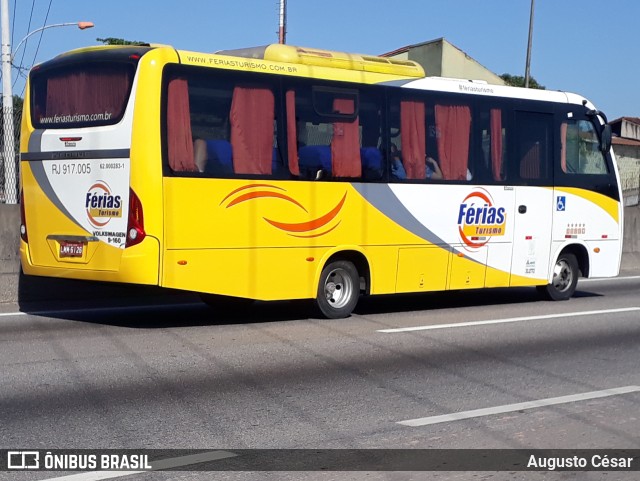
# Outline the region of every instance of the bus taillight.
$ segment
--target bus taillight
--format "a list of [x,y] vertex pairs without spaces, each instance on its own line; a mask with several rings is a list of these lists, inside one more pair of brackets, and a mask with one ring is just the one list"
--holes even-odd
[[140,200],[132,189],[130,189],[129,204],[129,210],[127,232],[127,237],[125,247],[130,247],[140,243],[145,238],[146,234],[144,228],[143,208]]
[[20,192],[20,214],[21,218],[20,229],[20,234],[21,238],[24,242],[28,242],[28,238],[27,231],[25,211],[24,202],[24,194],[22,190]]

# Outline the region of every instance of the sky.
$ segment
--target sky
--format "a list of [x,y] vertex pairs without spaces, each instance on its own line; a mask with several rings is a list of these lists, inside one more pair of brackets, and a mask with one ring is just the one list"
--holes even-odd
[[[402,47],[443,37],[496,74],[524,75],[528,37],[531,0],[287,0],[287,44],[376,55]],[[95,22],[95,28],[82,31],[75,27],[50,28],[31,36],[14,54],[14,63],[27,69],[67,50],[97,44],[96,38],[114,37],[171,45],[180,49],[204,52],[278,43],[278,0],[108,0],[8,0],[13,50],[28,33],[45,25],[81,21]],[[640,20],[640,0],[535,0],[531,68],[531,75],[548,89],[575,92],[588,98],[612,120],[624,116],[640,117],[640,94],[637,85],[640,74],[640,59],[637,54],[640,38],[637,33]],[[24,78],[13,69],[14,95],[24,91]]]

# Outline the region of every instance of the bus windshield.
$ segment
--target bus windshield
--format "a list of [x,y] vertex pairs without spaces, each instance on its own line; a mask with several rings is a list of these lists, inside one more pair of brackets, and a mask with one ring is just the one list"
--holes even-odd
[[122,118],[131,89],[134,75],[134,65],[127,63],[78,63],[35,71],[32,75],[32,123],[37,128],[56,129],[100,126],[115,124]]

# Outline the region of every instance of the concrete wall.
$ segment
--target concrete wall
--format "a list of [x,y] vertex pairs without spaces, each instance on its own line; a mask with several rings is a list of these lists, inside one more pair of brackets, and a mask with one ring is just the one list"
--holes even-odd
[[623,252],[622,269],[627,270],[640,269],[640,205],[625,207],[625,220],[623,244]]
[[18,298],[18,290],[20,266],[19,259],[19,235],[20,211],[18,205],[12,205],[0,204],[0,303],[5,302],[15,302]]
[[[27,276],[22,275],[19,260],[19,225],[20,221],[19,206],[0,204],[0,303],[22,303],[80,300],[85,300],[123,298],[160,297],[165,301],[167,295],[187,297],[181,292],[155,287],[112,284]],[[625,207],[624,252],[622,269],[625,271],[640,270],[640,206]]]
[[441,76],[455,78],[477,80],[484,80],[490,84],[499,85],[504,85],[505,83],[501,78],[482,65],[463,51],[447,41],[443,41],[442,72]]
[[437,76],[462,79],[483,80],[491,84],[500,85],[505,85],[504,81],[497,75],[486,68],[463,51],[443,38],[431,41],[409,46],[393,53],[390,57],[400,60],[413,60],[420,64],[425,70],[427,76]]
[[634,122],[627,121],[623,119],[621,127],[621,132],[620,136],[624,138],[640,140],[640,125]]
[[442,42],[432,42],[410,49],[407,56],[409,60],[415,61],[423,67],[427,76],[443,76],[442,70],[443,68],[443,46]]

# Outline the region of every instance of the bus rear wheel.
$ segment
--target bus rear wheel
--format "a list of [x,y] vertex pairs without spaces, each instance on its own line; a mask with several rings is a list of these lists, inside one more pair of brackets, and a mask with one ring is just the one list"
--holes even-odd
[[558,258],[554,267],[552,281],[545,286],[541,286],[538,288],[542,295],[548,299],[553,300],[568,300],[575,292],[579,275],[579,268],[577,260],[573,254],[567,253],[563,253]]
[[330,319],[336,319],[348,317],[355,307],[358,301],[360,292],[360,284],[358,271],[354,265],[348,261],[334,261],[325,266],[321,274],[315,303],[323,316]]

